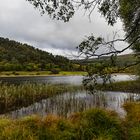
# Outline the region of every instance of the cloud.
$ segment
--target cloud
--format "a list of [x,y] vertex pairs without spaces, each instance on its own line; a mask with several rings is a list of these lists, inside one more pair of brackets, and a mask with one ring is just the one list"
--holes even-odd
[[[5,0],[1,2],[0,9],[0,32],[1,30],[0,36],[6,37],[25,43],[27,43],[43,50],[49,51],[50,52],[54,54],[66,55],[68,52],[72,52],[76,50],[76,46],[81,42],[86,35],[91,35],[92,32],[95,36],[101,36],[103,37],[112,36],[113,31],[120,30],[121,28],[120,35],[124,37],[124,33],[122,30],[122,24],[120,21],[113,27],[108,26],[104,18],[100,16],[100,14],[95,11],[91,17],[92,21],[90,22],[87,16],[83,16],[83,12],[80,11],[76,13],[74,17],[68,23],[64,23],[61,21],[51,20],[47,15],[41,16],[38,10],[35,10],[33,6],[28,2],[25,0],[11,0]],[[118,45],[118,49],[122,47],[122,45]]]

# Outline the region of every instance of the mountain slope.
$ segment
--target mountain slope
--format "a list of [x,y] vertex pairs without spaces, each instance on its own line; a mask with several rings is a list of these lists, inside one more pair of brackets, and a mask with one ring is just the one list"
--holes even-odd
[[35,48],[29,45],[20,43],[18,42],[0,37],[0,70],[2,71],[7,70],[5,71],[12,70],[50,70],[54,68],[58,68],[62,70],[69,70],[70,66],[71,68],[72,63],[70,60],[62,56],[55,56],[49,53]]

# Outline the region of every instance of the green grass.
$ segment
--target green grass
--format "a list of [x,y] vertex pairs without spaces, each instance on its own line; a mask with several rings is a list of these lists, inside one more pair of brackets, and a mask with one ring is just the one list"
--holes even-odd
[[124,106],[125,111],[126,109],[127,114],[125,118],[121,118],[113,111],[105,110],[96,108],[80,113],[76,113],[72,115],[68,118],[64,118],[51,115],[45,116],[47,117],[42,118],[38,116],[30,116],[16,120],[13,120],[5,118],[0,118],[0,140],[139,140],[140,138],[140,102],[136,103],[126,103]]
[[127,103],[123,105],[123,106],[127,113],[127,115],[124,121],[124,126],[127,133],[126,134],[126,138],[129,140],[140,140],[140,102],[135,102],[137,103]]
[[121,139],[122,135],[121,124],[117,115],[113,112],[108,111],[104,111],[100,109],[94,109],[82,113],[78,113],[71,116],[70,118],[66,119],[55,116],[49,115],[43,119],[37,116],[32,116],[20,119],[21,120],[0,119],[0,139],[3,140],[90,140],[94,139],[98,140],[102,138],[103,139],[110,140],[108,139],[116,140]]
[[71,92],[82,89],[83,88],[82,86],[64,85],[60,84],[60,85],[40,84],[27,83],[20,85],[12,85],[4,84],[0,83],[0,113],[4,113],[8,111],[14,110],[21,107],[26,106],[27,106],[42,99],[48,98],[48,97],[63,93],[67,92]]
[[106,91],[116,91],[127,92],[136,93],[140,93],[140,80],[136,80],[132,81],[124,81],[111,83],[107,84],[104,86],[100,84],[97,85],[96,89]]
[[73,75],[85,75],[88,73],[81,71],[60,71],[59,74],[52,74],[51,71],[15,71],[17,72],[9,71],[5,72],[7,71],[3,72],[0,72],[0,76],[3,77],[7,76],[5,77],[15,76],[53,76],[53,75],[57,76],[61,76],[66,75],[66,76]]

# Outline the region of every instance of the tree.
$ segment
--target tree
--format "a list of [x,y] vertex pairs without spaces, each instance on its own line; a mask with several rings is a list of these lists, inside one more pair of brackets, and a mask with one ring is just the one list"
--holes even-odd
[[[121,0],[120,3],[120,8],[119,10],[121,19],[123,20],[124,25],[124,29],[126,32],[127,39],[129,43],[133,42],[134,39],[139,37],[140,35],[140,1],[138,0]],[[133,46],[133,49],[140,50],[140,46],[139,48],[140,43],[139,39],[137,40],[136,41]]]
[[[89,19],[96,6],[97,7],[100,13],[104,16],[107,21],[109,25],[113,26],[117,21],[118,18],[121,18],[123,22],[124,26],[124,30],[126,31],[126,37],[121,39],[115,39],[116,36],[114,34],[114,39],[108,42],[106,42],[104,38],[99,37],[95,38],[93,34],[85,39],[85,40],[81,42],[79,46],[77,47],[79,51],[79,56],[82,55],[86,56],[87,59],[95,57],[101,58],[103,56],[110,56],[110,61],[109,65],[104,63],[98,64],[93,67],[98,69],[96,70],[90,70],[90,71],[86,80],[85,78],[85,83],[89,83],[87,81],[95,80],[98,76],[106,80],[103,81],[106,82],[109,77],[110,79],[110,73],[114,72],[113,71],[111,66],[116,67],[116,63],[117,55],[123,52],[129,48],[132,48],[136,54],[138,58],[140,57],[140,0],[50,0],[28,0],[28,1],[41,11],[41,15],[46,13],[53,19],[62,20],[65,22],[67,22],[72,18],[75,13],[77,9],[82,7],[84,10],[88,12]],[[117,50],[114,46],[116,42],[125,42],[126,40],[129,44],[127,47],[121,50]],[[108,49],[108,51],[99,54],[98,51],[101,47],[104,47]],[[129,65],[128,65],[123,68],[124,69],[131,66],[136,65],[140,63],[140,59],[139,59],[133,64]],[[119,68],[115,68],[115,70],[120,70]]]
[[[93,52],[92,55],[94,56],[98,56],[99,58],[99,55],[95,55],[95,50],[100,47],[95,47],[95,46],[100,45],[100,46],[105,45],[114,49],[112,53],[112,51],[104,54],[101,54],[101,56],[106,55],[117,53],[117,54],[120,53],[133,46],[133,50],[134,48],[138,51],[140,49],[139,45],[139,41],[140,35],[139,37],[140,31],[140,1],[138,0],[50,0],[26,0],[28,1],[41,11],[41,15],[47,13],[52,19],[63,20],[64,22],[68,22],[73,16],[78,8],[82,7],[82,8],[88,12],[88,14],[89,18],[96,6],[98,8],[100,13],[105,17],[109,25],[113,25],[117,22],[117,18],[120,17],[123,21],[124,25],[124,29],[126,32],[126,38],[113,40],[109,42],[105,42],[103,39],[99,38],[98,37],[96,41],[100,44],[95,44],[95,38],[93,41],[94,36],[90,36],[87,40],[89,40],[91,44],[88,44],[88,46],[94,44],[93,48],[91,48]],[[113,43],[119,41],[129,41],[130,45],[124,49],[120,51],[115,50],[113,45],[115,45]],[[78,47],[80,52],[81,51],[80,47]]]

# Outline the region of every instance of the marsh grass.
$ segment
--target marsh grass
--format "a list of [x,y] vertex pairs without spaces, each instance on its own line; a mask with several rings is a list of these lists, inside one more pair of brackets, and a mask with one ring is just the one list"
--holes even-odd
[[100,90],[111,91],[118,91],[127,92],[136,93],[140,93],[140,80],[135,80],[133,81],[125,81],[117,82],[109,83],[104,86],[100,84],[98,84],[96,89]]
[[15,120],[8,119],[4,118],[0,118],[0,140],[139,140],[140,138],[140,102],[136,103],[125,103],[124,106],[125,111],[126,110],[127,114],[125,118],[121,118],[113,111],[105,110],[96,108],[79,113],[75,113],[68,118],[64,118],[52,115],[49,115],[43,118],[35,115]]
[[1,114],[9,111],[17,109],[24,106],[27,106],[33,103],[42,100],[40,99],[45,99],[52,96],[60,94],[67,92],[72,92],[77,90],[82,89],[82,86],[64,85],[60,84],[60,85],[40,84],[27,83],[20,85],[14,85],[2,84],[1,82],[0,87],[0,112]]
[[11,71],[3,71],[5,72],[0,72],[0,76],[5,77],[5,76],[9,77],[18,76],[39,76],[37,75],[42,76],[50,76],[51,75],[62,76],[67,75],[65,76],[76,75],[86,75],[87,73],[88,72],[80,71],[60,71],[59,74],[52,74],[51,71],[13,71],[15,72]]
[[140,102],[134,102],[136,103],[128,102],[130,103],[125,103],[123,106],[127,113],[127,115],[124,122],[125,128],[125,129],[127,133],[126,135],[129,140],[140,140]]
[[11,120],[1,119],[0,121],[3,123],[0,123],[0,139],[3,140],[55,140],[88,140],[97,139],[97,140],[102,137],[105,140],[110,139],[116,140],[121,139],[122,135],[122,129],[120,121],[116,113],[110,111],[106,111],[99,109],[93,109],[82,113],[78,113],[74,114],[68,118],[67,119],[51,115],[49,115],[43,119],[37,116],[31,116],[17,120]]

